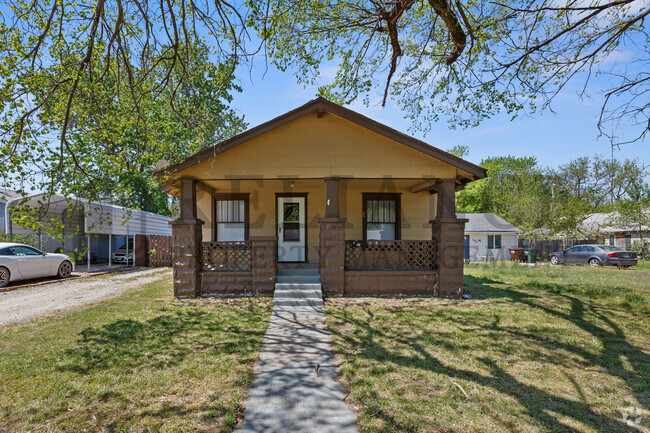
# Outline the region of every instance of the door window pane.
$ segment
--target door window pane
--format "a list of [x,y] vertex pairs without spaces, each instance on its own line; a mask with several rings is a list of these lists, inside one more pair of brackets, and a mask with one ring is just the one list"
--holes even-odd
[[284,203],[284,222],[299,222],[300,215],[299,214],[299,203]]
[[300,222],[284,222],[283,225],[284,229],[283,230],[283,242],[296,242],[300,241]]

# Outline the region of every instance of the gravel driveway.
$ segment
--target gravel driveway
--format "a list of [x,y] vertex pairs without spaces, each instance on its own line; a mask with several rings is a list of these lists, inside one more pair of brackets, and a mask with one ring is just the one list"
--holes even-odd
[[169,276],[172,271],[155,268],[145,270],[94,277],[83,278],[21,289],[0,294],[0,326],[30,319],[59,310],[76,307],[119,295],[123,291],[137,286],[146,284]]

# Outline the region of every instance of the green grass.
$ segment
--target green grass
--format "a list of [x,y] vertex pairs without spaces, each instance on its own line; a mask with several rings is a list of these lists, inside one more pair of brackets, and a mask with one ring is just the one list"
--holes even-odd
[[[473,301],[455,301],[425,298],[415,299],[329,299],[326,304],[327,326],[332,335],[334,352],[341,365],[338,376],[350,393],[346,401],[358,408],[360,432],[570,432],[644,432],[650,428],[650,268],[644,264],[634,269],[540,266],[536,267],[480,265],[466,267],[465,286]],[[640,417],[641,424],[627,423]]]
[[229,431],[241,415],[241,405],[252,377],[252,367],[268,322],[272,303],[266,299],[203,299],[179,301],[172,300],[171,277],[127,292],[117,298],[43,319],[0,329],[0,431],[171,431]]

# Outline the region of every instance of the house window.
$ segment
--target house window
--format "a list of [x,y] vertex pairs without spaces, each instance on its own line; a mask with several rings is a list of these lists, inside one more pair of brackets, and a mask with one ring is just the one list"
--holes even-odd
[[400,194],[376,193],[363,193],[363,219],[364,239],[369,240],[391,240],[400,239]]
[[501,235],[488,235],[488,249],[501,249]]
[[219,241],[243,241],[248,239],[248,224],[249,218],[248,211],[248,194],[220,194],[214,196],[214,240]]

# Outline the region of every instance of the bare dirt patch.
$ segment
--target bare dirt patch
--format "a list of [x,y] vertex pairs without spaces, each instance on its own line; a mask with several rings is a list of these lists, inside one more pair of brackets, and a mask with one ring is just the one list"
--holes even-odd
[[76,307],[119,295],[125,290],[152,282],[170,275],[170,271],[156,268],[124,273],[104,275],[90,278],[84,278],[31,287],[4,293],[0,293],[0,326],[30,319],[57,311]]

